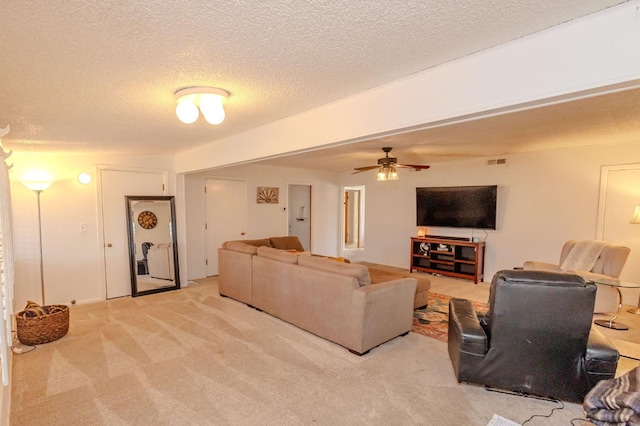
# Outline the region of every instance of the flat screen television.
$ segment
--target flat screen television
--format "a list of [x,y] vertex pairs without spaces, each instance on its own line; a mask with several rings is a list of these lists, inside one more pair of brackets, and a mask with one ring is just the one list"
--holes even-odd
[[491,186],[466,186],[444,187],[426,187],[416,188],[416,214],[417,226],[489,229],[496,229],[497,185]]

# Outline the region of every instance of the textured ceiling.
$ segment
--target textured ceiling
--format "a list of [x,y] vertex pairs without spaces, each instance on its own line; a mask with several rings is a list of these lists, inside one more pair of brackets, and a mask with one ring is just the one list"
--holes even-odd
[[[11,132],[2,139],[5,147],[19,151],[80,151],[172,153],[228,136],[335,100],[473,53],[624,2],[620,0],[399,0],[303,1],[211,0],[153,2],[137,0],[115,0],[106,2],[33,0],[28,2],[4,1],[0,21],[0,127],[11,124]],[[174,93],[179,87],[206,85],[221,87],[231,92],[224,124],[212,127],[200,119],[195,125],[185,125],[176,120]],[[460,132],[477,130],[467,126],[450,134],[457,142],[466,143]],[[441,131],[427,134],[432,141],[451,137]],[[444,149],[436,143],[424,149],[425,154]],[[502,126],[499,118],[486,126]],[[405,136],[424,140],[424,135]],[[379,149],[377,141],[368,146]]]

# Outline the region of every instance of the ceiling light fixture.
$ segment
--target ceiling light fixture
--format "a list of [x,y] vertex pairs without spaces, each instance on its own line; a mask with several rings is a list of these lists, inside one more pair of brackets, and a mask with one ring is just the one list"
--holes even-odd
[[379,181],[398,180],[398,176],[396,168],[392,165],[386,166],[382,165],[379,169],[377,177],[377,181]]
[[194,123],[198,119],[200,111],[209,124],[216,125],[221,124],[225,117],[225,113],[223,105],[227,100],[229,96],[229,92],[219,88],[209,87],[190,87],[176,91],[175,95],[177,103],[176,110],[176,114],[180,121],[186,124]]

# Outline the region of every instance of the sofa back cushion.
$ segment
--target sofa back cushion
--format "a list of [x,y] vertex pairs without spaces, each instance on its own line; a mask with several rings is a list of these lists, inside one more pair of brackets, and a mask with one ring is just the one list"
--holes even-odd
[[244,243],[258,247],[264,246],[268,247],[272,247],[272,245],[269,238],[262,238],[264,239],[246,240],[242,240]]
[[222,244],[222,248],[224,249],[238,252],[252,255],[256,255],[258,247],[257,246],[248,244],[242,241],[228,241]]
[[368,268],[364,265],[338,262],[334,260],[316,256],[309,256],[303,255],[298,258],[299,265],[308,267],[351,276],[356,278],[360,286],[371,284],[371,281]]
[[283,237],[273,237],[269,238],[271,247],[278,249],[287,250],[294,250],[302,252],[305,251],[302,245],[297,236],[285,236]]
[[257,248],[257,252],[258,256],[259,256],[285,263],[296,264],[298,263],[298,254],[282,250],[264,246]]

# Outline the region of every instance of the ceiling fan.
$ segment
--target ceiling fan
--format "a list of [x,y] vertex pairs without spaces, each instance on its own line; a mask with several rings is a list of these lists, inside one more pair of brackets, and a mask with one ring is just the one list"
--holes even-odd
[[378,176],[377,180],[381,181],[388,180],[397,180],[398,178],[396,167],[413,169],[417,171],[430,168],[430,165],[421,165],[397,164],[397,158],[393,157],[389,157],[389,152],[393,149],[390,147],[383,147],[382,149],[385,153],[385,157],[378,159],[377,165],[359,167],[353,168],[356,170],[351,174],[355,174],[378,168]]

